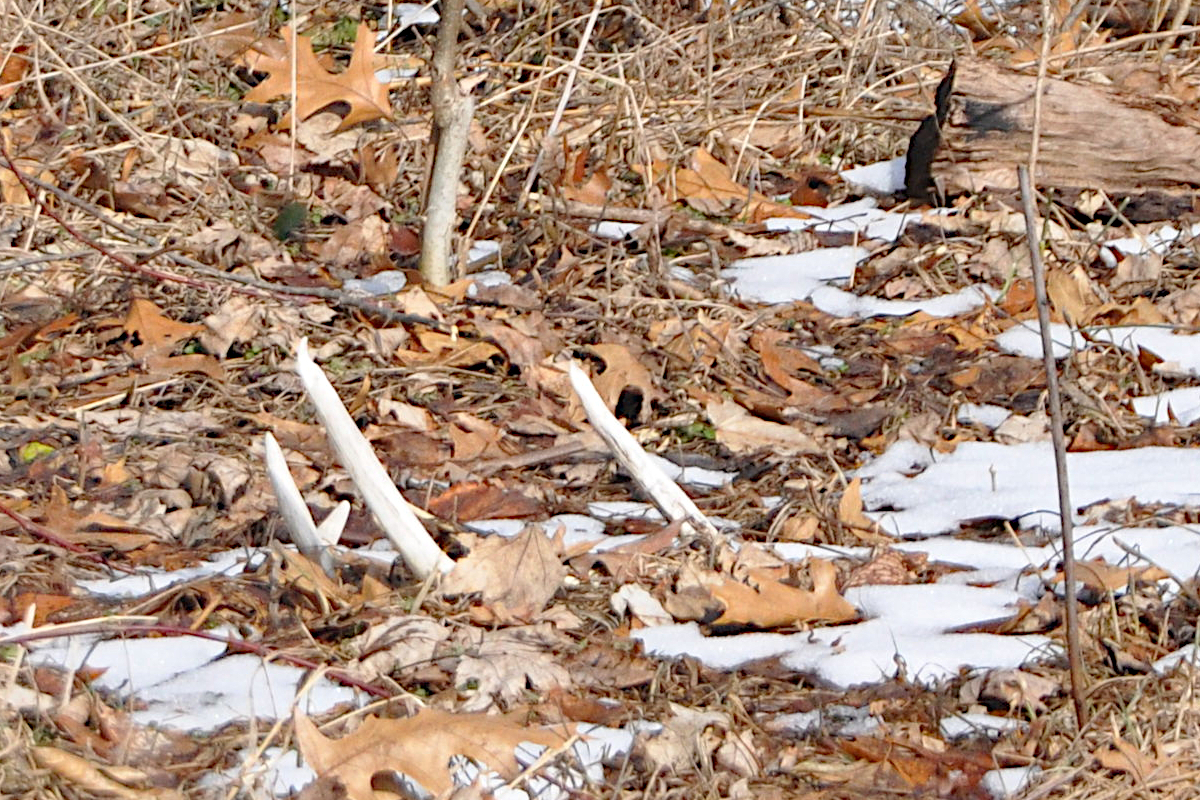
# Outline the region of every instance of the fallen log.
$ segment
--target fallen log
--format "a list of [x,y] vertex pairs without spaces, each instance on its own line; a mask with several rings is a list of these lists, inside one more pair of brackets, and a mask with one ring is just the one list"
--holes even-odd
[[[1127,198],[1126,217],[1158,218],[1192,209],[1192,189],[1200,185],[1200,128],[1195,119],[1154,101],[1103,87],[1050,78],[1044,82],[1036,183],[1059,191],[1102,190],[1112,197]],[[1027,162],[1032,138],[1036,77],[977,58],[962,58],[953,65],[937,89],[937,109],[911,138],[906,165],[906,185],[910,199],[931,203],[958,193],[1017,189],[1016,165]]]

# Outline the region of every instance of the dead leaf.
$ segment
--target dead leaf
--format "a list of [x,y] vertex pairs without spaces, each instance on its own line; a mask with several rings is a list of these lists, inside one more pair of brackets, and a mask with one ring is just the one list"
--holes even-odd
[[777,384],[789,392],[787,404],[817,411],[830,411],[848,408],[847,402],[836,394],[796,377],[795,373],[801,371],[817,375],[824,372],[817,361],[800,349],[784,344],[790,337],[783,331],[771,328],[760,328],[751,335],[749,344],[761,357],[764,371]]
[[467,520],[535,517],[544,515],[545,510],[541,504],[519,491],[505,489],[493,483],[465,482],[456,484],[430,500],[425,506],[429,512],[443,519],[452,520]]
[[500,350],[494,345],[487,342],[472,340],[425,329],[415,330],[415,336],[425,351],[399,349],[394,355],[406,365],[437,365],[451,367],[471,367],[487,361],[491,358],[501,356]]
[[788,217],[809,218],[808,214],[790,206],[775,202],[761,194],[740,185],[733,178],[730,170],[703,148],[695,148],[688,160],[688,168],[678,168],[675,173],[675,187],[677,197],[702,213],[717,216],[730,216],[735,214],[752,222],[758,222],[771,217]]
[[[151,777],[140,770],[129,768],[120,771],[121,781],[115,780],[111,777],[117,770],[105,770],[90,760],[51,746],[37,746],[29,749],[38,766],[52,771],[75,788],[93,796],[114,797],[126,800],[182,800],[183,795],[174,790],[151,787]],[[138,783],[148,788],[135,788]]]
[[751,625],[766,629],[786,626],[807,621],[841,622],[858,618],[858,612],[838,592],[836,586],[837,571],[831,562],[813,558],[808,565],[814,589],[806,590],[781,583],[769,569],[750,569],[746,582],[716,572],[684,572],[673,596],[668,597],[667,610],[678,619],[700,619],[713,625]]
[[134,298],[131,303],[124,327],[131,340],[133,352],[140,355],[151,353],[167,355],[180,343],[197,336],[204,330],[203,326],[178,322],[166,316],[153,302],[140,298]]
[[19,83],[25,76],[31,63],[23,54],[28,52],[28,45],[19,45],[6,51],[4,59],[0,66],[0,100],[4,100],[12,96],[19,88]]
[[305,761],[321,777],[335,777],[344,784],[349,800],[378,800],[371,778],[378,772],[395,771],[405,773],[436,797],[453,789],[449,766],[451,756],[462,755],[493,768],[506,778],[513,778],[521,769],[513,754],[516,747],[525,741],[550,747],[564,743],[566,737],[550,730],[524,727],[497,716],[478,714],[452,714],[430,708],[421,709],[415,716],[402,719],[384,719],[371,715],[351,734],[336,740],[325,737],[313,722],[297,708],[293,715],[296,739]]
[[913,564],[923,565],[928,559],[928,555],[923,553],[905,553],[889,548],[885,548],[876,553],[868,563],[855,567],[847,578],[843,586],[843,591],[852,587],[867,585],[904,585],[918,582],[918,578],[914,573]]
[[640,743],[641,752],[655,768],[675,773],[689,772],[695,768],[695,764],[713,752],[722,738],[705,733],[707,728],[716,727],[726,730],[730,727],[730,719],[727,714],[717,711],[701,711],[670,702],[671,716],[662,721],[662,730]]
[[329,73],[319,62],[313,50],[310,37],[297,37],[294,26],[283,28],[284,41],[289,50],[294,47],[296,62],[296,86],[292,84],[292,65],[289,52],[282,57],[270,55],[257,45],[245,58],[246,66],[255,71],[268,73],[268,78],[251,89],[245,96],[246,102],[266,102],[279,97],[291,96],[295,88],[296,106],[279,124],[286,129],[292,125],[292,112],[302,121],[334,103],[345,102],[351,107],[338,129],[345,129],[359,123],[390,117],[392,112],[387,86],[376,79],[373,63],[373,33],[366,24],[359,24],[349,67],[341,74]]
[[1069,274],[1059,269],[1050,270],[1047,275],[1047,292],[1054,308],[1069,324],[1084,325],[1090,321],[1093,312],[1101,306],[1102,302],[1096,291],[1090,278],[1082,266],[1077,266]]
[[[460,646],[465,650],[454,672],[454,682],[466,696],[462,707],[464,711],[481,711],[498,704],[503,708],[528,700],[528,691],[545,692],[555,689],[568,689],[573,685],[570,675],[553,648],[561,643],[561,635],[555,634],[548,622],[539,625],[507,628],[495,631],[465,630]],[[462,689],[469,684],[473,689]]]
[[[1100,559],[1077,561],[1075,577],[1086,585],[1102,592],[1107,592],[1122,589],[1139,582],[1154,582],[1169,577],[1167,573],[1157,566],[1127,567],[1110,565]],[[1062,581],[1064,576],[1060,573],[1055,577],[1056,582]]]
[[877,523],[864,514],[861,493],[861,479],[856,477],[848,484],[839,501],[838,511],[840,521],[853,533],[861,539],[871,542],[890,541],[881,534]]
[[716,431],[716,440],[736,455],[753,455],[768,451],[780,456],[794,456],[821,452],[821,447],[813,437],[794,427],[765,420],[751,415],[746,409],[734,402],[725,400],[712,400],[707,403],[705,411]]
[[641,394],[641,407],[644,412],[652,401],[660,398],[661,393],[657,388],[649,371],[638,356],[625,345],[609,343],[590,345],[587,349],[604,360],[605,368],[603,372],[593,377],[592,381],[597,391],[610,409],[615,409],[623,392],[633,389]]
[[485,538],[464,558],[459,560],[450,574],[442,581],[442,594],[452,596],[479,593],[481,602],[500,620],[532,620],[556,593],[567,573],[552,542],[539,526],[530,526],[512,540],[496,536]]
[[370,215],[360,219],[354,220],[338,227],[322,246],[319,256],[322,262],[343,268],[363,262],[379,267],[390,264],[388,257],[388,244],[389,232],[387,223],[377,215]]
[[1002,702],[1011,709],[1024,711],[1035,715],[1043,713],[1048,709],[1043,699],[1059,694],[1063,688],[1057,681],[1018,669],[994,669],[965,683],[960,693],[965,702],[972,703],[989,700]]
[[227,300],[216,313],[210,315],[203,320],[204,330],[199,336],[201,344],[207,352],[219,358],[224,358],[235,343],[251,341],[261,328],[263,316],[261,303],[245,297],[235,295]]
[[1115,738],[1112,744],[1096,753],[1096,760],[1104,768],[1133,775],[1139,782],[1143,782],[1154,773],[1160,766],[1154,758],[1142,753],[1132,744],[1120,738]]

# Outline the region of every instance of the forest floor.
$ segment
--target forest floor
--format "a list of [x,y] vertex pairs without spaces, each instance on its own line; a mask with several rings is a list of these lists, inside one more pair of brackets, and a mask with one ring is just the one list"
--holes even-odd
[[[459,194],[459,281],[425,286],[416,270],[432,150],[428,63],[437,23],[431,9],[335,1],[266,12],[248,3],[45,2],[6,8],[0,26],[0,304],[0,708],[2,797],[267,797],[303,788],[303,797],[397,797],[400,771],[436,795],[740,798],[991,797],[1006,780],[1022,798],[1190,798],[1200,763],[1194,672],[1159,662],[1194,640],[1200,606],[1189,532],[1199,513],[1185,468],[1199,431],[1182,395],[1200,373],[1185,357],[1200,305],[1188,217],[1134,224],[1049,210],[1045,247],[1056,317],[1089,332],[1061,362],[1068,441],[1083,483],[1075,503],[1090,535],[1130,537],[1086,556],[1080,601],[1088,722],[1080,731],[1068,688],[1055,536],[1030,518],[1053,507],[1042,360],[1012,338],[1035,317],[1023,221],[1011,194],[979,192],[932,211],[843,177],[844,170],[902,157],[952,59],[970,52],[1006,64],[1030,63],[1041,49],[1039,8],[969,11],[955,20],[920,3],[730,3],[482,0],[466,12],[458,68],[477,104]],[[458,568],[444,580],[422,580],[393,556],[316,418],[293,366],[302,337],[396,483]],[[1053,78],[1134,87],[1193,121],[1200,86],[1194,38],[1099,26],[1086,14],[1054,42]],[[563,369],[573,359],[645,449],[668,460],[719,536],[695,537],[657,517],[593,431]],[[274,435],[315,518],[351,501],[334,576],[294,552],[263,465],[263,434]],[[1134,325],[1172,331],[1184,356],[1111,337]],[[502,777],[455,788],[455,753]],[[876,227],[810,224],[814,213],[849,208]],[[1155,248],[1117,248],[1112,239],[1140,241],[1169,221],[1178,235]],[[997,483],[1028,472],[1030,494],[1001,501]],[[512,755],[519,741],[548,747],[540,756]],[[608,748],[589,762],[578,746],[603,740]],[[939,464],[963,480],[934,484]],[[1169,532],[1179,550],[1153,550]]]

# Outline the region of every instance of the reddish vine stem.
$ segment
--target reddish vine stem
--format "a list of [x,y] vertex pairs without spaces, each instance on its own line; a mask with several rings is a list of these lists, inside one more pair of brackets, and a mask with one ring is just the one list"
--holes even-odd
[[[443,332],[450,332],[450,326],[426,316],[400,312],[364,297],[358,297],[339,289],[318,286],[296,287],[285,285],[272,285],[255,278],[234,273],[222,274],[205,265],[170,251],[153,238],[110,219],[93,205],[53,185],[17,171],[2,140],[0,150],[24,189],[52,219],[58,222],[76,239],[134,272],[159,280],[176,280],[191,286],[213,289],[227,286],[231,292],[262,298],[271,297],[283,302],[305,302],[317,299],[325,300],[348,310],[356,310],[382,319],[391,324],[418,324]],[[136,240],[154,247],[156,252],[182,265],[221,282],[209,283],[177,274],[155,270],[115,254],[81,234],[65,222],[36,195],[34,187],[40,188],[81,209],[105,224]],[[56,255],[57,260],[65,260],[80,254]],[[471,332],[458,332],[469,337]],[[53,260],[40,256],[38,260]]]
[[[36,203],[44,213],[60,225],[70,235],[81,243],[115,262],[131,272],[156,281],[171,281],[194,288],[213,290],[218,287],[205,281],[139,264],[110,250],[92,239],[84,235],[68,222],[47,203],[40,199],[37,191],[28,178],[16,165],[3,138],[0,136],[0,154],[32,202]],[[241,290],[245,293],[259,295],[257,291]]]
[[0,513],[10,518],[23,530],[33,536],[49,543],[80,555],[87,559],[118,571],[133,573],[132,569],[113,564],[100,555],[92,552],[86,548],[62,538],[59,534],[19,513],[0,501]]
[[[189,636],[222,643],[232,650],[286,662],[303,669],[316,670],[322,669],[324,665],[310,659],[272,650],[264,645],[180,626],[155,623],[126,625],[120,628],[120,633],[152,634],[176,636]],[[324,674],[344,685],[361,690],[375,697],[390,698],[394,695],[385,689],[366,682],[340,670],[326,669]],[[25,633],[4,637],[5,644],[20,644],[65,635],[58,631],[48,631],[40,633],[35,629]]]

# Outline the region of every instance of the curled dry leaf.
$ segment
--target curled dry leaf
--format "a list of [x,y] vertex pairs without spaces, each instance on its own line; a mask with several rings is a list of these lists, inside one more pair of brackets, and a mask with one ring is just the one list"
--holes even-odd
[[321,778],[334,777],[340,779],[350,800],[375,800],[379,796],[372,787],[372,777],[379,772],[401,771],[436,796],[454,788],[449,767],[451,756],[462,755],[494,769],[506,778],[513,778],[520,768],[513,754],[516,747],[525,742],[551,747],[563,743],[567,737],[551,730],[522,727],[501,717],[478,714],[452,714],[426,707],[410,718],[398,719],[367,718],[354,733],[337,740],[325,737],[313,722],[298,709],[294,713],[296,739],[304,759]]
[[836,587],[837,570],[831,562],[815,559],[808,563],[814,589],[807,590],[787,585],[778,580],[770,569],[750,569],[746,583],[723,574],[692,572],[684,576],[676,591],[668,600],[667,609],[679,619],[701,619],[714,625],[750,625],[762,628],[773,628],[811,621],[841,622],[858,618],[858,611],[839,594]]

